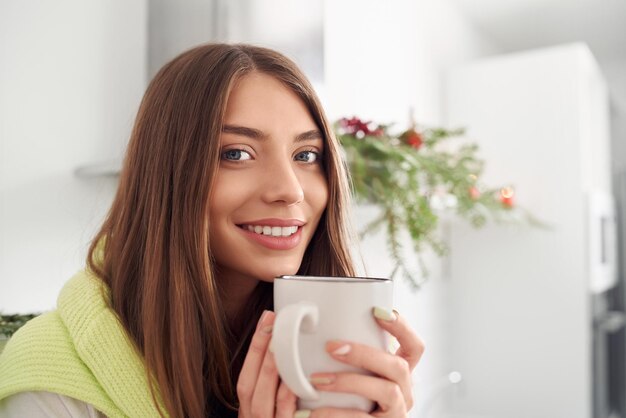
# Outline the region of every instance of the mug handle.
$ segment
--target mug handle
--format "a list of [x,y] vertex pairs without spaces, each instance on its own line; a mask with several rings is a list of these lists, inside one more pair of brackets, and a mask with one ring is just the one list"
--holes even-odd
[[318,400],[320,396],[307,379],[302,368],[299,351],[299,332],[313,333],[317,327],[319,316],[318,306],[310,302],[300,302],[283,307],[277,314],[274,324],[271,346],[280,377],[293,392],[300,398],[306,400]]

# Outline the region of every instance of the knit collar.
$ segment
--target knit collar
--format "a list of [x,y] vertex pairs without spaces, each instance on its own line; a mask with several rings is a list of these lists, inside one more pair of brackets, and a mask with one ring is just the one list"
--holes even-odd
[[[114,403],[128,416],[160,416],[153,401],[147,381],[147,374],[142,357],[128,336],[115,313],[110,307],[110,290],[102,281],[89,270],[85,270],[68,281],[62,290],[57,301],[58,313],[66,326],[79,356]],[[157,394],[161,411],[167,416],[162,402]]]

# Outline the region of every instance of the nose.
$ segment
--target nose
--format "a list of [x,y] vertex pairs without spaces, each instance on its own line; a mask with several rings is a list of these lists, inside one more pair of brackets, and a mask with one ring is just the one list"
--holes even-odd
[[304,191],[300,180],[291,161],[284,161],[279,163],[275,163],[272,168],[265,173],[266,178],[263,183],[262,198],[266,203],[281,203],[289,206],[301,203],[304,199]]

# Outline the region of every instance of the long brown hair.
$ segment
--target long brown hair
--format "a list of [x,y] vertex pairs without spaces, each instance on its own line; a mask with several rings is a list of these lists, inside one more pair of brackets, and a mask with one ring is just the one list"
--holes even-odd
[[329,203],[305,254],[298,274],[325,275],[355,275],[354,266],[350,255],[348,222],[349,194],[347,174],[340,155],[339,147],[317,97],[308,81],[293,62],[275,51],[248,45],[209,44],[197,47],[182,54],[164,66],[150,83],[140,106],[125,158],[116,196],[105,222],[91,244],[87,262],[90,269],[110,287],[112,307],[144,358],[153,396],[162,398],[168,416],[203,418],[237,408],[236,381],[256,321],[262,310],[271,307],[271,284],[261,282],[246,314],[243,327],[235,330],[222,313],[219,286],[212,258],[208,232],[210,197],[220,158],[219,139],[229,93],[237,80],[254,71],[272,75],[297,94],[305,104],[324,137],[325,145],[324,168],[329,188]]

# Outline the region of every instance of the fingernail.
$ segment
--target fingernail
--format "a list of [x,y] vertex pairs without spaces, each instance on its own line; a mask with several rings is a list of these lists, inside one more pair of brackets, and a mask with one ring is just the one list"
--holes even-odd
[[262,328],[261,327],[261,332],[265,333],[266,334],[271,334],[273,330],[273,325],[268,325],[270,326],[266,326]]
[[373,310],[373,315],[377,318],[385,321],[392,322],[396,320],[397,318],[395,313],[381,307],[374,307]]
[[335,381],[335,377],[332,375],[327,375],[325,376],[314,376],[310,378],[310,383],[314,384],[315,385],[327,385],[332,383]]
[[294,418],[309,418],[311,414],[311,410],[299,410],[294,413]]
[[349,344],[345,344],[332,351],[333,356],[334,355],[341,356],[348,354],[351,350],[351,346]]

